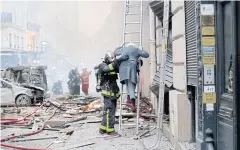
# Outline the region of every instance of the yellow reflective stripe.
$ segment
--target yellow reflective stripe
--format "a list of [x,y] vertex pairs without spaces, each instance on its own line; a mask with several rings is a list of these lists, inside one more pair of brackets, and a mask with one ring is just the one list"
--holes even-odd
[[105,130],[107,130],[107,127],[102,125],[101,124],[100,129]]
[[109,128],[105,131],[110,132],[114,132],[116,130],[113,128]]
[[[104,90],[102,90],[101,93],[108,96],[115,96],[115,94],[112,92]],[[119,97],[120,93],[119,91],[116,95],[117,97],[118,95]]]
[[107,122],[106,127],[107,132],[109,128],[109,109],[107,109],[106,120],[106,124]]
[[110,64],[108,65],[110,70],[114,70],[113,66],[114,65]]
[[84,82],[81,84],[89,84],[89,82]]
[[111,72],[107,74],[111,75],[115,75],[117,73],[115,72]]
[[109,125],[110,121],[109,123],[109,109],[107,109],[106,120],[107,124],[106,127],[107,125],[106,130],[108,132],[114,132],[116,130],[114,128],[110,128]]

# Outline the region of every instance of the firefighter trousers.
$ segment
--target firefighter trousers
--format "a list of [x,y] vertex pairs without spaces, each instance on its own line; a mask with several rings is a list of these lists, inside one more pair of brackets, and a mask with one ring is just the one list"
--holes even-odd
[[115,99],[107,97],[104,96],[104,107],[103,118],[102,120],[100,129],[103,131],[107,132],[108,133],[115,132],[114,126],[115,124],[115,115],[116,111],[117,99]]

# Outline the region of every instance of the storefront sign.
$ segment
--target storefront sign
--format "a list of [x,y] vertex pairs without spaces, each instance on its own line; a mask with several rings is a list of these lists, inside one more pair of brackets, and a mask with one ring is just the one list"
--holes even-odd
[[214,26],[209,26],[211,27],[207,26],[209,27],[205,26],[207,27],[202,27],[202,35],[215,35],[215,30]]
[[205,46],[215,46],[215,37],[202,37],[202,45]]
[[203,64],[206,65],[215,65],[215,56],[213,55],[205,55],[207,56],[203,56]]
[[204,86],[204,91],[205,93],[210,92],[215,92],[215,86]]
[[214,92],[209,92],[205,93],[204,91],[203,96],[203,103],[206,104],[212,104],[216,103],[216,93]]
[[207,47],[202,47],[203,55],[215,55],[215,47],[213,46],[205,46]]
[[201,16],[202,26],[214,26],[214,16]]
[[206,111],[214,111],[214,104],[206,104]]
[[214,15],[214,5],[212,4],[201,4],[201,15]]

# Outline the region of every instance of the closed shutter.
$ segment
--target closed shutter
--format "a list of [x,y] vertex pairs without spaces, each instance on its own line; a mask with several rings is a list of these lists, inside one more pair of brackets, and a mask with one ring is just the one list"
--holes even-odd
[[194,1],[186,1],[184,2],[185,6],[185,23],[186,41],[186,55],[187,77],[187,84],[190,85],[197,86],[197,44],[196,39],[197,41],[196,26],[196,11],[195,6],[196,2]]

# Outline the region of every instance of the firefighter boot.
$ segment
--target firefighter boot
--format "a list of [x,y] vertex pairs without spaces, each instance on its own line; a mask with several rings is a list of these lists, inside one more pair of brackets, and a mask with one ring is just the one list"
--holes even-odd
[[106,132],[106,130],[100,129],[99,130],[100,135],[101,134],[105,134]]

